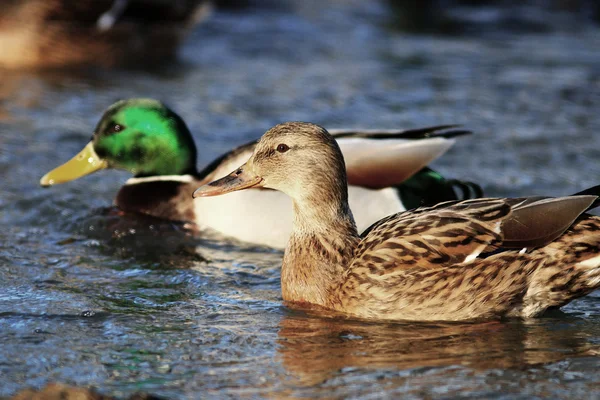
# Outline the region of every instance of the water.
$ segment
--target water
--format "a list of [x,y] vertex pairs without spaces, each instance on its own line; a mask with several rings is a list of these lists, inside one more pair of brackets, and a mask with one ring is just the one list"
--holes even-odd
[[289,310],[281,304],[279,278],[280,252],[213,237],[194,237],[175,224],[120,216],[108,206],[127,173],[108,170],[50,190],[38,187],[40,176],[76,153],[86,143],[103,109],[118,98],[148,96],[163,99],[182,115],[196,136],[202,166],[224,151],[259,135],[268,127],[285,120],[309,120],[330,127],[412,127],[460,122],[477,134],[462,140],[433,166],[448,176],[480,182],[489,195],[567,194],[600,183],[600,31],[590,20],[572,14],[486,8],[454,10],[450,15],[462,30],[449,35],[410,35],[401,32],[386,3],[356,1],[288,2],[283,6],[217,14],[197,28],[181,52],[181,63],[156,72],[128,71],[93,71],[83,74],[3,71],[0,83],[0,377],[0,396],[9,396],[26,387],[39,387],[54,381],[99,388],[102,393],[125,397],[138,390],[172,398],[195,398],[316,396],[334,398],[483,398],[600,398],[600,325],[598,293],[574,302],[559,313],[530,322],[509,321],[478,324],[372,324],[331,319]]

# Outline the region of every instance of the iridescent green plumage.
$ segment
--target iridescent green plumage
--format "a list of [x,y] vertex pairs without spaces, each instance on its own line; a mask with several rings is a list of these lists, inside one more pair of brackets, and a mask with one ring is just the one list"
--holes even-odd
[[184,121],[175,113],[158,101],[147,99],[136,99],[117,102],[106,111],[96,128],[93,138],[94,148],[99,156],[108,160],[109,166],[130,171],[136,176],[182,175],[196,173],[196,148],[191,135]]

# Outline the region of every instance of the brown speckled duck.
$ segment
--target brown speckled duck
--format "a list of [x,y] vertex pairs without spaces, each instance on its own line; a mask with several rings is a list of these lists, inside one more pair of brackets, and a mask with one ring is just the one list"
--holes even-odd
[[283,300],[291,304],[329,309],[361,318],[396,320],[462,320],[507,317],[536,317],[549,308],[559,307],[600,287],[600,217],[583,214],[590,208],[598,205],[599,186],[573,196],[556,198],[533,197],[516,199],[494,198],[447,202],[431,207],[394,214],[375,223],[359,236],[349,206],[343,156],[334,138],[324,129],[314,124],[292,122],[279,125],[265,132],[248,161],[229,175],[198,189],[194,196],[212,196],[252,187],[265,187],[282,191],[293,199],[294,228],[284,255],[281,278]]

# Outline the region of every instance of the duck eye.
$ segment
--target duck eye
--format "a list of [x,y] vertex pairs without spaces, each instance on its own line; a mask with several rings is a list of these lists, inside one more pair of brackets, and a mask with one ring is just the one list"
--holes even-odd
[[289,150],[289,146],[288,146],[285,144],[279,144],[277,147],[277,151],[281,153],[283,153]]
[[125,128],[121,125],[116,123],[113,123],[109,126],[108,131],[110,133],[117,133],[123,130]]

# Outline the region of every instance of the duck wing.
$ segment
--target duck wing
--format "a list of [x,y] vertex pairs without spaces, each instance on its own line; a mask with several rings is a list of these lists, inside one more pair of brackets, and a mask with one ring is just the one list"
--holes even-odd
[[530,248],[544,246],[561,236],[575,221],[584,212],[596,201],[597,197],[591,194],[556,198],[482,199],[443,203],[429,208],[423,208],[393,215],[376,223],[365,231],[357,249],[351,269],[356,266],[368,266],[371,270],[386,273],[399,269],[403,270],[414,267],[425,268],[438,268],[442,266],[471,262],[482,254],[500,250]]
[[472,133],[468,130],[458,129],[451,125],[446,125],[410,130],[336,130],[332,131],[342,151],[345,160],[349,184],[375,189],[398,185],[412,176],[424,167],[447,151],[455,142],[455,137]]

